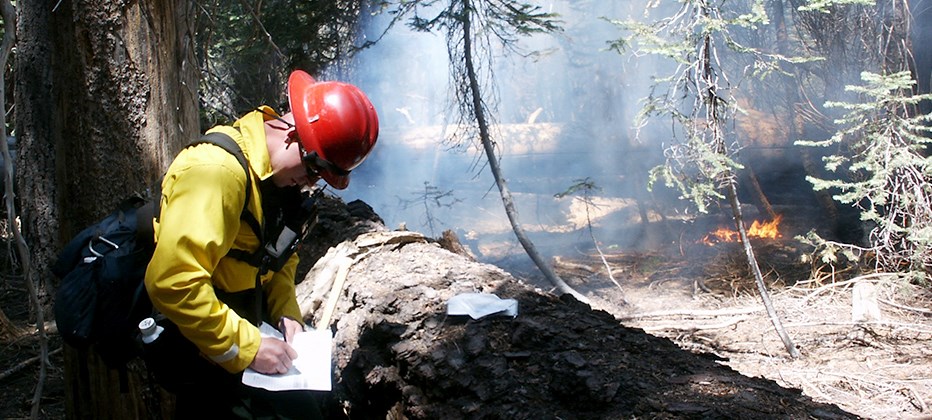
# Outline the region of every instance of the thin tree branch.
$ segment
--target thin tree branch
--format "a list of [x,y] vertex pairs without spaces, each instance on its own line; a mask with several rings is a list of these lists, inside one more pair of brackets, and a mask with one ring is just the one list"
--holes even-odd
[[[35,356],[21,362],[14,366],[13,366],[2,372],[0,372],[0,381],[4,380],[20,371],[38,361],[45,360],[40,356]],[[48,353],[49,357],[50,356],[60,353],[62,350],[62,346]]]
[[240,0],[243,7],[249,11],[253,19],[265,36],[268,43],[274,50],[279,57],[279,58],[283,59],[286,57],[274,41],[271,35],[264,26],[258,14],[252,5],[246,0]]

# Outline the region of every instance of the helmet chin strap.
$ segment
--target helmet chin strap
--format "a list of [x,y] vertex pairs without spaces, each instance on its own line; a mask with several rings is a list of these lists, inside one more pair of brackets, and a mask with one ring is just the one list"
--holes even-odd
[[[295,131],[296,127],[294,124],[277,115],[273,113],[268,112],[260,107],[257,107],[255,110],[282,123],[286,125],[286,128]],[[312,122],[318,120],[320,116],[315,116]],[[289,135],[290,137],[290,132]]]

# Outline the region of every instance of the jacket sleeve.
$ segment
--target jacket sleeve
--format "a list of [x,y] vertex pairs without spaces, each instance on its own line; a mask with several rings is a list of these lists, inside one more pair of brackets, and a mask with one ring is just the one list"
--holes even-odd
[[269,306],[269,314],[273,321],[277,321],[284,317],[288,317],[293,319],[304,325],[304,322],[296,298],[295,275],[299,257],[294,253],[289,259],[282,269],[274,273],[271,279],[263,285],[264,290]]
[[146,274],[146,286],[154,306],[178,326],[183,335],[194,343],[203,354],[231,372],[241,372],[253,361],[261,339],[257,328],[238,315],[216,297],[211,280],[212,274],[222,258],[231,248],[240,229],[240,216],[245,198],[245,175],[233,156],[217,149],[225,158],[192,162],[170,170],[163,183],[162,204],[158,232],[158,241]]

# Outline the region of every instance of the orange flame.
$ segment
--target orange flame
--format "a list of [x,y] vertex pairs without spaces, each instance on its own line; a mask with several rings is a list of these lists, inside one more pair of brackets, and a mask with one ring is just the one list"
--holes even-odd
[[[748,238],[760,238],[773,239],[781,237],[778,227],[782,219],[782,214],[771,221],[766,223],[755,220],[747,231]],[[710,246],[722,242],[737,242],[740,236],[737,231],[721,227],[706,235],[700,242],[704,243]]]

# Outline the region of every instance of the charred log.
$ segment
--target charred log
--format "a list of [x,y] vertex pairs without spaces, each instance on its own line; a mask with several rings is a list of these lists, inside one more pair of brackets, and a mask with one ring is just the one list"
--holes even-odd
[[[391,232],[367,219],[348,217],[337,221],[322,220],[321,224],[357,234],[329,236],[347,238],[328,249],[297,289],[307,323],[334,329],[334,390],[325,396],[325,411],[331,417],[368,418],[590,418],[662,417],[745,418],[811,416],[822,418],[854,418],[834,406],[815,403],[796,391],[761,378],[748,378],[718,363],[717,356],[691,353],[677,347],[672,341],[647,334],[641,329],[627,328],[607,312],[595,310],[569,296],[559,298],[525,284],[498,268],[448,251],[414,232]],[[517,317],[491,316],[479,319],[446,315],[446,303],[452,296],[468,292],[490,293],[519,301]],[[342,270],[326,267],[337,263],[344,268],[345,282],[338,286],[333,274]],[[331,295],[335,296],[332,314],[327,314]],[[341,210],[326,213],[345,216]]]

